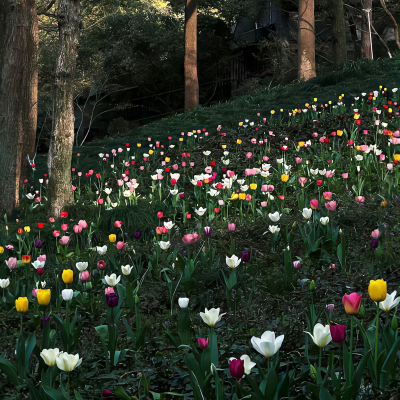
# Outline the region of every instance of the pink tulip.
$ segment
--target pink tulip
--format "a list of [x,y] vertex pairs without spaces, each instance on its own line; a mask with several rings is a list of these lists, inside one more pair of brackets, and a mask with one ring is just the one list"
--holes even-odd
[[90,272],[87,270],[80,272],[79,277],[79,279],[83,282],[87,282],[90,278]]
[[379,229],[374,229],[376,230],[372,231],[371,236],[371,238],[376,239],[378,239],[379,238],[381,233],[380,233]]
[[200,238],[200,236],[199,234],[195,232],[196,233],[189,233],[184,235],[182,239],[183,242],[188,245],[196,243]]
[[[140,166],[140,170],[144,170],[144,166]],[[165,163],[166,162],[163,162],[164,164],[161,165],[165,165]]]
[[82,232],[82,228],[78,225],[74,225],[73,228],[74,233],[78,234]]
[[247,194],[245,200],[247,201],[251,201],[252,200],[252,196],[249,194]]
[[118,250],[122,250],[126,247],[126,243],[122,241],[118,241],[116,247]]
[[368,130],[365,130],[364,128],[363,133],[363,134],[367,135],[368,134]]
[[194,162],[190,162],[190,167],[194,167],[195,163]]
[[123,186],[124,185],[124,181],[122,179],[118,179],[117,182],[118,186]]
[[105,295],[112,294],[110,293],[115,293],[114,289],[112,289],[114,288],[110,286],[110,287],[105,288]]
[[325,176],[327,177],[325,178],[332,178],[334,173],[332,173],[334,172],[329,170],[327,171]]
[[175,164],[172,166],[173,170],[178,170],[179,167],[178,164]]
[[363,196],[358,196],[354,199],[359,203],[363,203],[365,201],[365,197]]
[[63,224],[62,223],[61,228],[63,231],[67,231],[68,229],[68,224]]
[[342,299],[342,303],[344,307],[347,314],[352,315],[356,315],[358,312],[361,304],[362,296],[355,292],[354,292],[350,294],[345,294]]
[[305,186],[303,185],[307,182],[307,178],[305,177],[300,177],[299,179],[299,183],[300,183],[303,188]]
[[336,201],[331,201],[326,203],[325,202],[325,207],[326,207],[328,211],[335,211],[337,206],[337,205]]
[[247,152],[246,154],[246,158],[249,159],[253,156],[253,153],[251,152]]
[[220,199],[219,201],[218,199],[218,203],[220,206],[224,205],[224,200]]
[[59,239],[59,243],[62,245],[67,245],[69,243],[70,239],[70,237],[68,236],[63,236]]
[[[254,138],[252,138],[251,141],[252,144],[256,144],[257,142],[258,141]],[[249,158],[252,156],[248,157]]]
[[33,288],[32,291],[32,295],[36,298],[37,298],[37,294],[38,290],[37,288]]
[[261,190],[264,192],[273,192],[274,190],[274,185],[262,185]]
[[302,158],[296,157],[296,163],[298,164],[302,163]]
[[79,226],[83,229],[89,228],[88,227],[88,225],[86,221],[84,220],[80,220],[78,223]]
[[375,120],[375,125],[378,126],[380,124],[380,120]]
[[46,261],[46,255],[42,254],[44,255],[39,255],[37,259],[39,261]]
[[379,159],[381,160],[379,161],[384,161],[385,159],[385,154],[380,154]]
[[266,162],[270,159],[269,158],[268,156],[264,156],[262,157],[264,162]]
[[364,152],[368,150],[369,146],[367,145],[361,145],[360,148],[360,150]]
[[205,168],[205,172],[209,174],[212,173],[212,168],[213,167],[209,166]]
[[319,203],[320,202],[316,199],[312,199],[311,201],[310,199],[310,205],[313,210],[314,210],[318,209]]
[[262,203],[261,201],[261,207],[266,207],[268,203],[267,201],[263,201]]
[[348,173],[342,173],[342,177],[345,179],[349,178],[348,177]]
[[332,192],[323,192],[323,196],[325,200],[330,200],[332,196]]
[[186,162],[182,162],[181,166],[182,164],[182,167],[186,167]]
[[200,348],[204,350],[204,349],[208,347],[209,341],[209,339],[207,338],[198,338],[198,344]]
[[6,263],[6,264],[10,270],[13,269],[17,268],[17,258],[14,257],[10,257],[9,259],[5,261]]
[[387,169],[389,170],[393,170],[393,164],[392,163],[388,163],[387,165]]
[[235,223],[228,223],[228,231],[234,231],[236,230],[236,226]]
[[315,132],[311,135],[315,138],[318,137],[318,133],[316,132]]

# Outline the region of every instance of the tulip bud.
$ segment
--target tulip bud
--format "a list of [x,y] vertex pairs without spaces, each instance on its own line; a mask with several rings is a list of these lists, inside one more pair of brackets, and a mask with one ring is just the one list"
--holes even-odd
[[310,375],[313,380],[316,381],[316,370],[314,366],[310,364]]
[[365,318],[365,309],[363,304],[361,304],[359,311],[359,313],[358,313],[361,318]]
[[394,313],[391,324],[391,328],[393,331],[397,331],[398,329],[398,321],[396,316]]
[[312,280],[309,287],[310,291],[315,291],[315,284],[314,280]]
[[326,311],[330,313],[333,312],[334,308],[334,304],[327,304],[326,307]]

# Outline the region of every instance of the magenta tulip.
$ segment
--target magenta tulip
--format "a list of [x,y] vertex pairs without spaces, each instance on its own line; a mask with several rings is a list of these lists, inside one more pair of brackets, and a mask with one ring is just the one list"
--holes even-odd
[[341,343],[344,342],[346,336],[345,325],[330,325],[330,331],[333,342],[337,343]]
[[243,377],[244,373],[244,360],[238,359],[234,359],[229,361],[229,365],[230,373],[233,378],[240,379]]
[[207,338],[198,338],[198,344],[200,348],[204,350],[204,349],[208,347],[209,341],[209,339]]

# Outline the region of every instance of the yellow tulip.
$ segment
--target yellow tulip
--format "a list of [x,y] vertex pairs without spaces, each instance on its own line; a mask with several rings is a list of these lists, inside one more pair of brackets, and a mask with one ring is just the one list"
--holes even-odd
[[356,150],[360,151],[361,150],[361,146],[357,145],[356,148]]
[[395,154],[394,156],[394,160],[397,162],[400,162],[400,154]]
[[24,229],[25,232],[29,233],[31,229],[30,228],[29,226],[25,226]]
[[65,269],[67,270],[63,270],[62,277],[63,282],[66,284],[72,284],[73,280],[73,271],[70,269]]
[[275,110],[271,110],[271,114],[274,115],[275,114]]
[[246,196],[246,194],[244,193],[239,193],[239,196],[238,196],[240,200],[245,200]]
[[226,149],[226,145],[222,145],[222,149]]
[[337,130],[337,136],[339,136],[339,137],[343,135],[343,131],[341,130]]
[[327,103],[331,105],[332,103],[332,101],[330,101]]
[[109,240],[112,244],[113,243],[116,241],[116,235],[114,234],[110,234],[109,236]]
[[298,142],[299,147],[304,147],[305,143],[304,141],[299,141],[301,142]]
[[3,254],[4,252],[4,247],[0,246],[0,254]]
[[319,100],[316,98],[314,98],[314,102],[317,102]]
[[289,175],[285,174],[282,174],[281,177],[282,182],[287,182],[289,179]]
[[51,290],[49,289],[39,289],[37,293],[37,298],[39,305],[46,306],[50,303],[51,297]]
[[165,160],[166,163],[169,163],[170,162],[170,158],[168,157],[166,157]]
[[283,112],[285,110],[281,109],[280,108],[280,112]]
[[370,280],[370,283],[368,288],[368,292],[372,300],[376,302],[380,302],[386,299],[387,291],[387,282],[382,279],[377,279],[379,280]]
[[237,197],[239,197],[237,193],[232,193],[230,200],[235,200],[239,198]]
[[354,117],[355,120],[357,120],[361,117],[360,116],[359,114],[355,114]]
[[251,185],[250,183],[250,189],[255,190],[257,189],[257,184],[256,183],[252,183]]
[[242,140],[241,139],[237,139],[237,144],[241,144],[242,142]]
[[182,142],[183,142],[183,138],[179,138],[179,141]]
[[151,155],[155,152],[153,150],[149,150],[149,154]]
[[141,143],[137,143],[137,147],[141,148],[139,147],[141,147]]
[[193,135],[194,134],[198,132],[195,130],[192,131]]
[[243,122],[239,122],[239,126],[243,126]]
[[15,300],[15,304],[17,312],[24,313],[28,311],[28,307],[29,303],[27,297],[19,297],[19,298]]
[[392,108],[389,108],[388,111],[390,113],[392,113]]

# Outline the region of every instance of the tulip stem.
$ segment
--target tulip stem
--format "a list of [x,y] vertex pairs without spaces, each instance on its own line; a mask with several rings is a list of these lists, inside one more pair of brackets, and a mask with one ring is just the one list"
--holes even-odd
[[70,399],[70,373],[67,374],[68,378],[68,385],[67,389],[68,399]]
[[349,353],[349,384],[351,384],[352,380],[352,372],[351,374],[352,368],[352,356],[353,338],[353,318],[354,317],[350,316],[350,334]]
[[375,339],[375,368],[376,378],[378,381],[377,368],[378,357],[379,339],[379,335],[378,337],[379,329],[379,315],[380,313],[379,302],[377,302],[377,311],[376,320]]
[[319,347],[319,373],[321,374],[322,358],[322,349],[323,348]]
[[20,331],[21,336],[23,332],[23,314],[21,311],[20,315],[21,313],[21,318]]

